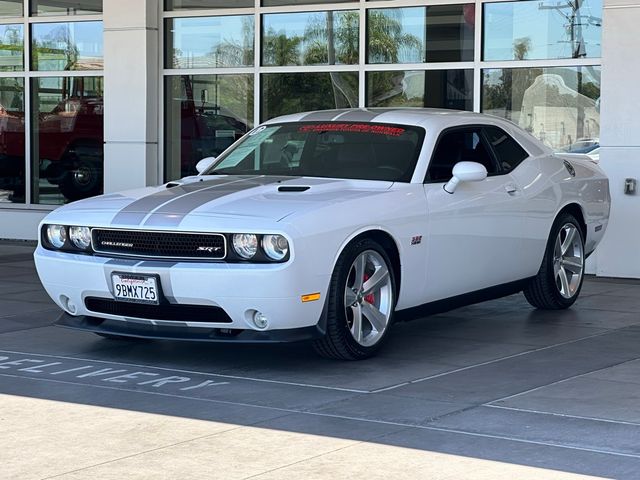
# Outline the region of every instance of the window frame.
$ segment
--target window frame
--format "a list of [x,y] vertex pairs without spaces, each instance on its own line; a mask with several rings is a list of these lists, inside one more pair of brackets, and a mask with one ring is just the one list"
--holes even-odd
[[[508,174],[512,172],[522,164],[526,160],[531,157],[531,153],[523,146],[511,135],[503,128],[497,125],[490,124],[486,124],[483,130],[484,135],[487,142],[498,164],[500,170],[504,174]],[[503,167],[498,154],[490,140],[486,129],[495,128],[505,135],[515,143],[526,155],[526,156],[513,165],[511,168],[507,169],[503,168]]]
[[484,128],[489,124],[482,124],[475,123],[471,124],[457,125],[444,128],[439,133],[431,153],[425,174],[423,184],[431,184],[446,183],[451,179],[443,180],[432,180],[428,178],[431,166],[438,148],[444,136],[450,133],[459,131],[476,130],[477,128],[480,139],[490,158],[496,168],[496,172],[492,173],[488,173],[487,177],[491,177],[503,175],[507,173],[502,171],[501,166],[488,140]]

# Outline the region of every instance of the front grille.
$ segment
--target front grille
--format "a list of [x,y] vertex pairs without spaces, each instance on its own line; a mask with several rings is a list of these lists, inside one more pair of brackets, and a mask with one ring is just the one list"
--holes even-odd
[[220,260],[226,257],[226,238],[220,234],[194,233],[185,233],[150,231],[98,229],[92,229],[93,248],[96,253],[149,258],[190,259],[207,260]]
[[154,305],[120,302],[110,299],[94,297],[87,297],[85,300],[85,306],[90,312],[154,320],[193,322],[232,323],[231,319],[225,311],[220,307],[196,305],[174,304]]

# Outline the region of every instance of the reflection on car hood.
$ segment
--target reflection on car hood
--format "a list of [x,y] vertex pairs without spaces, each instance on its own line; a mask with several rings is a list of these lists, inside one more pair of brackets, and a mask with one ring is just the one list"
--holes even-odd
[[59,216],[67,221],[73,221],[73,213],[83,214],[85,223],[88,214],[100,224],[121,227],[176,228],[184,225],[185,218],[206,217],[221,219],[259,219],[277,222],[294,213],[302,213],[331,204],[384,192],[392,186],[391,182],[301,177],[253,176],[199,176],[185,178],[165,185],[105,195],[70,204],[56,211],[50,220]]

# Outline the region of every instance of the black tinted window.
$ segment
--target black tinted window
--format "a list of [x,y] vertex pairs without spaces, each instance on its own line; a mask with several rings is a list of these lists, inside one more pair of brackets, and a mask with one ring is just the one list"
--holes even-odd
[[452,170],[456,163],[464,161],[468,161],[480,163],[486,167],[488,174],[497,173],[497,167],[486,147],[481,135],[479,127],[473,129],[455,130],[446,132],[440,137],[430,163],[427,175],[427,181],[440,181],[444,182],[450,180],[452,176]]
[[528,157],[528,153],[511,137],[501,129],[497,127],[486,127],[486,134],[489,141],[500,164],[501,170],[506,173],[512,170],[521,162]]

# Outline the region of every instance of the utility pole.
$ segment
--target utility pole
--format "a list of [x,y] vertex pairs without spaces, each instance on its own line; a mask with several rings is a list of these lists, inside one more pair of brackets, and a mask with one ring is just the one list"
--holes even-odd
[[[567,27],[571,49],[571,58],[583,58],[587,56],[582,29],[583,23],[583,18],[581,10],[584,0],[570,0],[565,3],[558,3],[555,5],[546,5],[542,2],[539,3],[539,10],[555,10],[568,22]],[[577,78],[577,95],[576,140],[584,136],[584,106],[580,100],[583,81],[581,67],[578,67]],[[601,19],[589,15],[585,18],[588,22],[597,25],[601,25]]]

